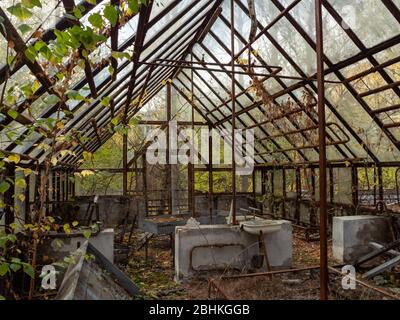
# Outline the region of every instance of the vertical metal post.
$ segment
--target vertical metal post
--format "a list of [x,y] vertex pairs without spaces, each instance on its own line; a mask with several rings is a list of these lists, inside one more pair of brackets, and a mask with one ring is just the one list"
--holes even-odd
[[384,200],[384,195],[383,178],[383,170],[381,166],[378,166],[378,180],[379,196],[379,200],[382,204]]
[[376,206],[377,202],[377,178],[378,172],[377,174],[377,169],[375,166],[373,169],[373,185],[374,201],[374,206]]
[[61,201],[64,201],[65,199],[65,171],[61,171],[60,174],[60,195]]
[[24,221],[26,224],[31,222],[30,219],[30,187],[31,189],[30,182],[30,175],[27,175],[25,178],[26,185],[25,192],[25,198],[24,202],[25,210]]
[[69,199],[70,184],[69,179],[70,175],[70,171],[68,171],[70,170],[66,171],[65,178],[66,179],[65,184],[65,193],[66,201],[70,200]]
[[[61,198],[61,171],[57,171],[56,178],[56,198],[57,202],[60,202]],[[59,205],[58,203],[57,205]]]
[[[195,176],[194,155],[195,152],[194,147],[195,136],[194,131],[194,72],[192,68],[191,73],[191,102],[192,100],[191,109],[191,117],[192,141],[193,145],[191,147],[190,159],[190,163],[191,171],[190,169],[191,179],[191,185],[190,183],[191,191],[191,201],[192,215],[196,217],[195,194]],[[191,54],[191,63],[193,63],[193,54]]]
[[[10,227],[9,229],[10,224],[14,223],[15,219],[14,212],[14,206],[15,184],[14,185],[15,178],[15,165],[10,163],[5,164],[5,166],[4,177],[9,180],[8,182],[10,186],[8,189],[4,194],[4,202],[5,208],[4,206],[5,222],[5,232],[10,234],[11,230]],[[13,183],[10,182],[13,181]]]
[[213,205],[213,166],[212,162],[213,158],[212,147],[212,127],[210,124],[208,128],[209,130],[208,151],[209,156],[208,163],[209,161],[208,168],[208,174],[209,194],[209,207],[210,223],[212,223]]
[[352,201],[354,206],[358,206],[358,176],[357,171],[358,173],[358,169],[356,166],[352,166],[351,171],[352,169]]
[[295,215],[294,217],[298,225],[299,224],[301,223],[300,208],[300,201],[302,198],[302,186],[301,173],[300,168],[296,168],[295,170],[296,186],[296,196],[295,211]]
[[334,177],[333,168],[331,167],[329,167],[329,193],[330,203],[333,203],[334,201]]
[[73,179],[74,178],[72,182],[71,183],[71,190],[72,198],[75,198],[76,194],[76,184],[75,175],[73,175]]
[[142,163],[143,169],[142,167],[143,185],[143,192],[145,204],[145,216],[148,216],[149,212],[148,209],[148,202],[147,183],[147,165],[146,156],[146,152],[144,152],[142,158]]
[[283,194],[282,205],[282,210],[281,214],[282,218],[286,218],[286,200],[287,196],[286,187],[286,171],[283,167],[282,172],[282,177],[283,191],[282,196]]
[[254,202],[256,203],[256,195],[257,197],[255,185],[256,183],[256,170],[254,169],[252,173],[252,190]]
[[328,268],[327,245],[327,170],[326,147],[326,134],[325,103],[324,65],[323,30],[322,5],[322,0],[315,0],[316,30],[316,42],[317,64],[318,97],[319,149],[319,167],[320,217],[320,300],[328,300]]
[[231,13],[230,11],[231,19],[231,72],[232,70],[231,77],[231,84],[232,118],[232,224],[235,225],[237,224],[236,219],[236,174],[235,151],[235,139],[236,117],[236,105],[235,82],[235,22],[234,15],[235,17],[234,8],[234,4],[235,4],[234,0],[231,0]]
[[166,105],[167,113],[166,111],[167,117],[167,148],[166,153],[167,179],[167,184],[168,210],[168,214],[172,214],[172,178],[172,165],[170,159],[171,136],[169,130],[170,130],[169,125],[171,120],[172,114],[171,116],[172,110],[172,91],[171,84],[168,82],[166,86]]
[[[128,132],[124,132],[123,137],[123,155],[122,153],[123,161],[123,178],[122,176],[123,182],[123,195],[126,196],[127,196],[128,190],[128,176],[127,178],[128,172],[128,161],[127,157],[128,149]],[[126,125],[126,130],[128,130],[127,127]]]

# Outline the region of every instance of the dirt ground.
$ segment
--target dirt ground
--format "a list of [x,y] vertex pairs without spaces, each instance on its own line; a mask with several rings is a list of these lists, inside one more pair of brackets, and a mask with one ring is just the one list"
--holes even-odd
[[[195,279],[183,284],[177,284],[174,280],[173,258],[171,253],[170,240],[169,236],[152,238],[149,242],[147,263],[145,257],[145,249],[134,250],[129,257],[127,263],[120,265],[121,269],[129,275],[140,288],[142,293],[141,299],[184,300],[208,299],[222,298],[215,291],[211,291],[211,297],[209,297],[209,282],[207,278],[201,279]],[[318,270],[307,271],[287,274],[274,275],[272,279],[268,277],[262,277],[228,280],[220,280],[218,274],[212,275],[216,282],[230,298],[237,299],[304,299],[311,300],[319,298],[319,277]],[[296,231],[294,235],[293,252],[293,268],[317,266],[319,262],[319,241],[309,242],[303,240],[303,234]],[[356,292],[350,297],[340,289],[340,278],[330,275],[333,279],[333,299],[342,299],[346,297],[351,299],[362,298],[373,298],[378,299],[382,297],[371,294],[371,290]],[[328,242],[328,253],[330,266],[336,264],[332,257],[331,246]],[[135,234],[135,240],[139,240],[140,234]]]

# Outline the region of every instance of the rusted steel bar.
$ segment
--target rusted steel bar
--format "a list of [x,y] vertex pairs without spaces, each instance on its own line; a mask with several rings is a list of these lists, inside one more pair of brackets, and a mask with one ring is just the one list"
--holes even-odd
[[322,5],[322,0],[315,0],[316,35],[317,70],[317,74],[318,84],[317,88],[318,98],[318,112],[319,134],[319,189],[320,193],[319,197],[320,203],[320,300],[328,300],[328,283],[329,279],[328,272],[327,232],[327,175],[326,138],[325,98],[324,64],[323,30]]
[[237,224],[236,217],[236,158],[235,145],[236,139],[235,135],[236,123],[236,96],[235,92],[236,88],[235,83],[236,79],[235,78],[236,71],[234,55],[235,53],[235,9],[234,11],[235,4],[234,0],[231,0],[231,6],[230,10],[231,20],[231,78],[231,97],[232,119],[231,123],[232,129],[231,145],[232,149],[232,204],[231,208],[232,212],[232,224],[235,225]]
[[383,127],[387,129],[400,127],[400,122],[393,122],[395,123],[383,124]]
[[[236,70],[235,73],[240,75],[255,76],[265,77],[272,78],[280,79],[293,80],[305,81],[309,82],[311,81],[316,83],[317,79],[311,78],[304,78],[296,76],[286,75],[281,75],[274,72],[269,73],[251,72],[242,71]],[[138,63],[141,64],[152,66],[176,67],[180,69],[185,69],[202,71],[215,72],[219,72],[231,74],[233,72],[229,70],[224,70],[211,68],[194,66],[178,64],[175,65],[173,64],[153,62],[147,62],[143,61]],[[341,84],[344,82],[340,81],[328,80],[325,82],[332,84]],[[235,67],[247,67],[244,65],[235,65]]]
[[400,81],[395,82],[378,88],[364,92],[358,95],[362,98],[385,91],[390,89],[394,89],[399,87],[400,85]]
[[[194,143],[195,141],[194,122],[194,76],[193,69],[192,68],[190,77],[191,89],[191,99],[193,103],[191,105],[191,115],[192,143],[190,153],[190,162],[189,164],[190,168],[189,172],[191,176],[190,178],[191,198],[190,197],[191,204],[192,216],[196,218],[196,212],[195,191],[195,175],[194,166],[195,168],[194,161]],[[191,62],[192,64],[193,62],[193,56],[192,52],[190,56]]]
[[383,176],[383,170],[381,166],[378,166],[377,172],[378,174],[378,181],[379,197],[379,201],[382,203],[384,203],[384,193]]
[[126,196],[128,191],[128,176],[127,178],[128,170],[128,130],[127,128],[122,137],[123,143],[122,153],[123,169],[123,195]]
[[148,216],[149,210],[149,204],[147,184],[147,167],[146,152],[144,152],[142,156],[142,168],[143,166],[142,174],[143,182],[142,180],[143,186],[143,190],[145,205],[145,216]]
[[209,158],[208,165],[208,184],[209,190],[208,194],[209,198],[208,200],[209,210],[210,224],[212,224],[213,216],[213,163],[212,142],[213,142],[212,135],[212,126],[209,126],[209,130],[208,149],[208,153]]
[[[149,62],[142,62],[144,61],[138,63],[151,66],[153,66],[176,67],[182,69],[195,70],[202,71],[215,72],[228,73],[228,74],[232,73],[232,71],[217,69],[213,69],[205,67],[193,66],[186,65],[172,64],[165,63]],[[249,74],[248,72],[240,71],[236,71],[237,74],[247,75],[262,76],[266,76],[266,74],[264,73],[258,73],[254,72]],[[272,73],[271,76],[272,78]]]
[[[165,125],[166,123],[166,121],[160,120],[139,120],[138,123],[140,125],[152,125],[156,126]],[[190,121],[177,121],[177,125],[180,126],[189,126],[193,123]],[[194,125],[197,126],[207,126],[208,124],[206,122],[202,121],[194,121]]]
[[[167,177],[166,185],[167,189],[168,205],[168,213],[172,215],[172,199],[173,195],[172,184],[172,174],[171,151],[170,149],[172,144],[170,132],[169,127],[166,130],[167,143],[166,154],[166,163],[167,163],[166,167],[167,173],[166,177]],[[167,126],[171,120],[172,116],[172,91],[171,84],[167,82],[166,89],[166,104]]]
[[[266,137],[258,139],[260,141],[269,140],[274,138],[283,137],[290,135],[301,133],[318,129],[319,127],[318,125],[314,125],[306,128],[300,128],[302,129],[294,130],[290,131],[281,133],[282,134],[273,135]],[[326,126],[328,128],[333,126],[338,128],[343,134],[346,138],[347,139],[342,141],[347,141],[343,143],[345,143],[350,141],[350,138],[344,130],[338,125],[336,123],[330,122],[331,123],[327,123]]]
[[[118,18],[115,26],[111,26],[110,36],[111,46],[111,50],[114,51],[118,51],[118,46],[119,26],[119,18]],[[112,81],[115,81],[117,76],[118,70],[118,63],[117,59],[113,56],[111,56],[111,66],[113,69],[112,77]],[[121,0],[111,0],[110,2],[113,6],[118,8],[119,9],[120,1]],[[118,14],[119,16],[119,10],[118,11],[117,9]]]
[[366,70],[357,74],[346,79],[346,82],[352,82],[363,77],[365,77],[378,71],[397,63],[400,62],[400,56],[393,59],[391,59],[385,62],[373,67]]
[[246,278],[264,276],[274,275],[288,273],[298,272],[312,270],[318,269],[321,267],[317,266],[309,266],[311,267],[296,268],[292,269],[280,270],[264,272],[256,273],[245,274],[231,275],[224,275],[219,278],[221,279],[231,279]]
[[316,103],[308,106],[301,107],[298,109],[290,111],[284,112],[274,117],[270,118],[266,120],[247,127],[249,129],[256,128],[268,123],[285,118],[292,115],[299,113],[304,112],[306,108],[312,108],[316,106],[317,105]]
[[10,122],[15,120],[21,124],[26,125],[30,125],[34,124],[34,123],[33,119],[31,119],[17,112],[17,113],[16,117],[14,117],[10,116],[11,112],[17,111],[13,109],[8,107],[9,106],[2,105],[0,111],[0,113],[4,115]]
[[[312,149],[320,146],[318,145],[320,144],[314,144],[316,145],[303,146],[292,148],[280,149],[272,151],[257,153],[254,154],[257,155],[263,155],[279,153],[293,151],[297,151],[301,150]],[[326,143],[325,146],[332,146],[341,145],[346,143],[350,141],[347,139],[345,140],[343,140],[331,142]]]
[[[210,65],[212,66],[216,66],[223,67],[221,66],[228,67],[232,65],[229,63],[221,63],[201,61],[202,62],[196,61],[179,60],[165,59],[156,59],[152,62],[158,63],[156,62],[169,63],[175,63],[180,64],[183,68],[184,66],[197,65],[195,64],[206,66]],[[263,69],[271,68],[276,69],[280,71],[282,70],[282,67],[278,66],[266,65],[268,66],[260,65],[255,65],[234,64],[235,67],[256,68],[265,68]]]
[[95,135],[99,143],[101,144],[101,138],[99,132],[98,125],[97,127],[97,122],[95,118],[92,118],[91,121]]
[[5,163],[5,169],[3,173],[4,181],[9,180],[9,188],[4,193],[3,202],[4,200],[5,230],[6,233],[12,233],[10,226],[15,221],[14,210],[15,210],[14,206],[15,184],[15,165],[12,163]]
[[386,112],[395,111],[399,109],[400,109],[400,104],[395,104],[397,105],[394,105],[378,109],[374,110],[372,110],[372,114],[378,114]]
[[129,107],[132,101],[133,93],[136,83],[136,75],[139,65],[139,61],[148,28],[148,24],[154,1],[150,0],[146,6],[142,5],[140,9],[139,16],[138,26],[135,41],[134,48],[134,52],[132,56],[132,60],[133,65],[131,73],[131,79],[129,83],[126,100],[124,112],[123,116],[124,116],[123,122],[126,123],[128,114]]

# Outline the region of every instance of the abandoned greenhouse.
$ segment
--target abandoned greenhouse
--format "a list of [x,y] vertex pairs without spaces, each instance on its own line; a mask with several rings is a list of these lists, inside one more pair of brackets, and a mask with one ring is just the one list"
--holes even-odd
[[0,300],[400,300],[400,0],[0,0]]

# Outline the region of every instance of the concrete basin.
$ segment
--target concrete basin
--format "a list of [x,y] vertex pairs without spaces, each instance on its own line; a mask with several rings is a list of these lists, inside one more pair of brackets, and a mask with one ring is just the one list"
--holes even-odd
[[261,231],[264,234],[276,232],[280,230],[283,223],[282,221],[270,220],[258,218],[251,220],[247,220],[240,222],[240,226],[242,227],[245,232],[255,235],[260,235]]

